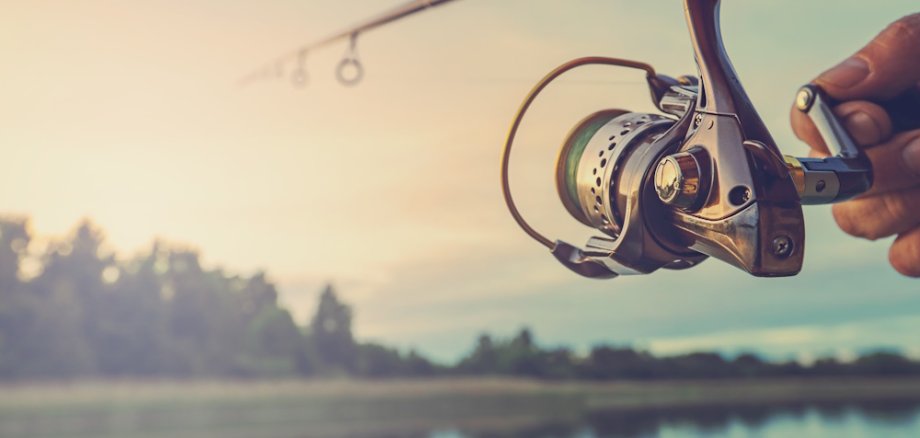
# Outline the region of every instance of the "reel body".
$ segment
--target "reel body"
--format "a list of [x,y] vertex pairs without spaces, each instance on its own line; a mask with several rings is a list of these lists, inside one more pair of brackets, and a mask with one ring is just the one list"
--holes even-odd
[[[758,276],[790,276],[801,271],[805,239],[802,205],[836,202],[853,197],[871,187],[871,166],[836,119],[822,91],[811,84],[800,89],[796,108],[809,115],[836,156],[822,159],[783,157],[743,89],[723,47],[718,24],[719,0],[685,0],[684,9],[700,73],[675,79],[656,73],[648,64],[611,58],[582,58],[569,62],[550,73],[535,87],[522,106],[509,133],[502,165],[504,193],[511,213],[526,232],[548,248],[559,261],[581,275],[602,279],[625,274],[648,274],[660,268],[677,269],[692,267],[711,256]],[[584,248],[546,238],[527,224],[514,205],[507,177],[511,145],[524,113],[540,92],[559,75],[589,63],[644,69],[653,101],[662,114],[635,113],[620,109],[602,110],[586,117],[571,130],[559,153],[556,168],[556,186],[562,204],[577,221],[604,234],[590,239]]]

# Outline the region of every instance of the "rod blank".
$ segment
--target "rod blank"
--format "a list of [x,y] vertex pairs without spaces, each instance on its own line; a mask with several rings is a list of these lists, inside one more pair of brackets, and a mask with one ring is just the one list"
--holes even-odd
[[[360,65],[356,57],[355,50],[356,39],[359,35],[374,29],[410,16],[422,11],[451,2],[456,0],[411,0],[378,15],[331,35],[316,41],[299,47],[278,57],[267,65],[283,65],[293,60],[298,63],[298,71],[302,71],[304,59],[307,53],[330,45],[342,40],[348,39],[350,43],[349,53],[345,56],[350,62]],[[244,85],[259,78],[266,69],[261,67],[241,80],[240,84]]]

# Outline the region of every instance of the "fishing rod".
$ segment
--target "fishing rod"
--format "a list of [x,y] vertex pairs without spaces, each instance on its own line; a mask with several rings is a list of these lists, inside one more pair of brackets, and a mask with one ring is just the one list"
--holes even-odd
[[360,35],[374,29],[405,18],[420,12],[451,2],[456,0],[411,0],[376,16],[319,40],[301,46],[294,50],[282,54],[241,79],[239,83],[242,87],[258,80],[270,77],[281,77],[287,64],[292,62],[296,65],[291,76],[292,83],[297,86],[304,86],[308,78],[306,70],[306,60],[308,53],[331,45],[343,40],[348,40],[348,49],[336,68],[336,77],[341,84],[348,86],[357,85],[364,77],[364,68],[358,57],[357,50],[357,40]]

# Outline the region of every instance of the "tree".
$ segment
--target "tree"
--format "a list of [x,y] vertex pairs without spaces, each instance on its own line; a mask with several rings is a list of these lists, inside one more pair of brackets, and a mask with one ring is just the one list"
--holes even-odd
[[498,353],[489,334],[483,333],[478,337],[476,345],[472,352],[465,358],[460,361],[456,367],[461,373],[468,374],[494,374],[498,372]]
[[359,346],[357,350],[357,359],[356,374],[362,376],[374,378],[392,377],[406,375],[412,375],[410,371],[406,369],[405,363],[398,350],[392,349],[382,345],[374,343],[367,343]]
[[332,286],[328,284],[321,294],[317,310],[310,324],[310,342],[313,351],[327,372],[354,372],[356,363],[356,348],[351,329],[352,313],[350,308],[339,300]]
[[10,292],[19,287],[19,276],[21,264],[31,240],[31,236],[28,230],[28,221],[21,218],[2,218],[0,222],[0,294]]
[[855,361],[852,365],[853,371],[861,375],[876,376],[885,376],[915,374],[920,372],[920,364],[917,363],[895,352],[887,351],[877,351],[862,356]]
[[245,339],[246,366],[243,372],[248,375],[263,376],[293,376],[299,373],[309,371],[304,367],[306,351],[301,332],[294,322],[288,311],[275,307],[262,307],[261,312],[253,318],[248,327]]
[[655,371],[654,363],[647,354],[635,350],[631,348],[618,348],[605,345],[592,347],[586,362],[582,367],[585,377],[596,379],[638,379],[651,377]]
[[43,257],[43,268],[40,274],[28,284],[30,301],[34,298],[34,326],[21,328],[29,331],[31,373],[53,376],[75,376],[95,373],[99,356],[96,352],[105,347],[104,336],[100,336],[100,329],[104,324],[105,313],[104,302],[109,288],[103,281],[103,272],[114,263],[114,258],[103,250],[103,232],[89,221],[83,220],[66,240],[52,243]]
[[505,374],[519,375],[531,377],[539,377],[542,371],[541,356],[539,349],[535,346],[531,332],[529,328],[523,327],[520,331],[508,344],[501,349],[499,371]]
[[154,376],[166,374],[172,361],[170,347],[173,342],[169,335],[169,312],[163,298],[163,278],[158,271],[157,260],[165,254],[160,244],[154,244],[149,251],[119,265],[119,275],[106,299],[102,304],[105,311],[102,325],[99,329],[99,343],[96,347],[100,374],[116,376]]

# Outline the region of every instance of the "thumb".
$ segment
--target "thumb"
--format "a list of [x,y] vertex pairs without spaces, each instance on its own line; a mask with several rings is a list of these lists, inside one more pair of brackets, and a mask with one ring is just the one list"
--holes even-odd
[[838,100],[866,99],[871,100],[885,100],[893,98],[905,91],[915,89],[920,81],[920,13],[902,17],[890,25],[868,44],[851,57],[820,75],[814,82],[819,85],[832,97]]

